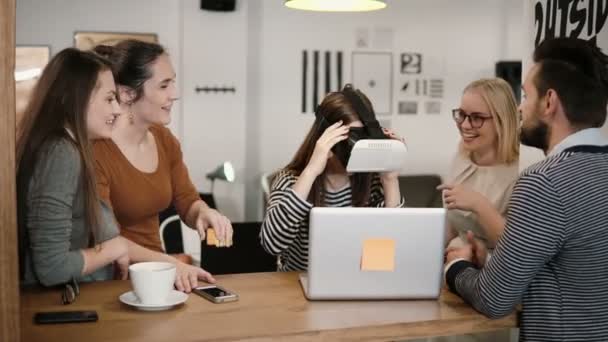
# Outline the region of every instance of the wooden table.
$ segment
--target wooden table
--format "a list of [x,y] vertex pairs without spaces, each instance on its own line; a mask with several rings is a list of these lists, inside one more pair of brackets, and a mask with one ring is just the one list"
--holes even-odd
[[[222,276],[217,277],[218,283],[240,295],[239,302],[214,304],[194,294],[180,307],[161,312],[145,312],[134,310],[118,301],[119,295],[131,289],[129,281],[114,281],[81,285],[81,293],[74,304],[66,306],[59,304],[60,290],[25,290],[21,296],[21,324],[23,341],[168,341],[239,340],[258,341],[270,339],[300,341],[368,340],[379,341],[482,332],[515,327],[516,320],[514,315],[498,320],[490,320],[477,313],[456,296],[444,290],[439,300],[407,301],[345,301],[309,302],[304,298],[296,273],[260,273]],[[59,310],[97,310],[100,320],[95,323],[48,325],[35,325],[32,320],[35,312]]]

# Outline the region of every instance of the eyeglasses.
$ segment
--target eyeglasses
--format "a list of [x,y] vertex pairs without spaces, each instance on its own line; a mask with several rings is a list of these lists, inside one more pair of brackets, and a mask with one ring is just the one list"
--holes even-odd
[[64,287],[61,298],[63,304],[65,305],[73,303],[76,299],[79,294],[79,286],[77,282],[73,277],[72,280],[64,285]]
[[463,110],[458,108],[452,110],[452,115],[455,122],[460,125],[468,118],[470,125],[474,128],[481,128],[486,120],[492,119],[492,116],[479,113],[475,113],[467,114]]

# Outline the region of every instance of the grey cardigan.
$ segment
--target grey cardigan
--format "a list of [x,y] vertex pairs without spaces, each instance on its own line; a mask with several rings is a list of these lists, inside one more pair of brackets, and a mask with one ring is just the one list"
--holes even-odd
[[[83,188],[81,184],[82,167],[79,152],[72,142],[62,139],[58,139],[48,144],[41,152],[30,179],[26,200],[24,229],[27,241],[24,266],[24,285],[39,283],[45,286],[50,286],[64,283],[73,278],[81,281],[112,280],[113,272],[111,264],[83,277],[84,258],[81,250],[88,247],[88,236],[85,224]],[[100,225],[98,241],[102,242],[118,236],[119,232],[111,210],[100,201]]]

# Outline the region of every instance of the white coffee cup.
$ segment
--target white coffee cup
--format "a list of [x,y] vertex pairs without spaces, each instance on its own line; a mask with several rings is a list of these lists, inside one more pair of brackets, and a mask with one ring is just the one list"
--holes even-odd
[[135,294],[142,304],[161,304],[165,303],[170,293],[173,288],[176,277],[176,268],[174,264],[167,262],[141,262],[129,266],[129,275]]

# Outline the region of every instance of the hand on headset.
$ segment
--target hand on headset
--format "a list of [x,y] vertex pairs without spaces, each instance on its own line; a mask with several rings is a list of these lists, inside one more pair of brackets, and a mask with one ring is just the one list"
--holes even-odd
[[382,128],[382,131],[388,138],[400,141],[405,144],[406,144],[405,139],[399,136],[393,131],[390,129],[386,128]]
[[327,162],[331,155],[330,153],[333,146],[342,141],[348,138],[349,126],[343,124],[341,120],[328,127],[317,141],[312,155],[306,169],[315,176],[319,176],[325,169]]

